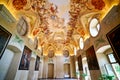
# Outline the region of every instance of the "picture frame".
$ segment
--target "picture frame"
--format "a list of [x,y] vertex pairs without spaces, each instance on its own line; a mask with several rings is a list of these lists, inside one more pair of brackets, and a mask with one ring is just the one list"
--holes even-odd
[[108,40],[108,41],[110,44],[113,51],[113,53],[115,57],[117,62],[120,64],[120,24],[118,25],[106,34],[106,36]]
[[89,70],[99,70],[100,68],[99,67],[97,58],[95,53],[94,46],[89,47],[86,51],[86,55],[88,64]]
[[24,48],[21,59],[19,67],[19,70],[29,70],[30,63],[32,50],[30,49],[26,46],[24,46]]
[[1,59],[4,52],[7,46],[10,39],[12,35],[11,33],[7,31],[4,27],[0,25],[0,59]]
[[77,57],[79,69],[81,71],[83,71],[82,60],[82,56],[80,54],[78,58]]

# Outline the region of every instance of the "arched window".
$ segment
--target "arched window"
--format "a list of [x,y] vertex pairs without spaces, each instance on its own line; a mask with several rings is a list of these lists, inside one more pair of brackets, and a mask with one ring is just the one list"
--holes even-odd
[[98,34],[100,29],[100,25],[98,19],[97,18],[93,18],[90,22],[89,27],[90,33],[92,37],[96,37]]
[[79,41],[79,45],[80,49],[83,49],[84,47],[84,41],[82,37],[81,37]]

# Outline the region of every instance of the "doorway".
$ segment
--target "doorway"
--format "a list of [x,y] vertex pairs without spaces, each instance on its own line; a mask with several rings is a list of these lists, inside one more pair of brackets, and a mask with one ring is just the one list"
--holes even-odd
[[49,65],[48,63],[48,78],[49,78],[53,79],[54,77],[54,64],[50,63]]
[[64,78],[70,78],[70,64],[66,63],[65,65],[64,63]]

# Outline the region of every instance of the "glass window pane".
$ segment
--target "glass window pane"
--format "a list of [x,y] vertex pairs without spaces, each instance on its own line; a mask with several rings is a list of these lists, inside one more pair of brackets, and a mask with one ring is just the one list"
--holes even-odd
[[109,76],[115,76],[114,71],[111,65],[112,64],[106,64],[105,66]]
[[115,72],[118,79],[119,80],[120,80],[120,65],[118,63],[114,63],[113,65],[112,63],[112,66]]
[[111,63],[116,62],[115,57],[114,58],[113,54],[109,54],[108,56]]
[[80,49],[83,49],[84,47],[84,41],[82,37],[81,36],[79,43]]

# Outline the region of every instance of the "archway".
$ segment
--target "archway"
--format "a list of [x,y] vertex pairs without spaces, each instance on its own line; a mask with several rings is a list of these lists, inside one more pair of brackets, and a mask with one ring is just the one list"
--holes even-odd
[[109,58],[109,54],[113,54],[113,52],[110,45],[106,45],[101,47],[96,51],[96,54],[98,61],[101,73],[102,75],[106,74],[104,75],[109,75],[114,76],[115,79],[117,76],[115,72],[114,67],[111,63]]
[[69,63],[65,63],[64,66],[64,78],[70,78],[70,64]]
[[105,53],[105,51],[111,48],[110,45],[106,45],[101,47],[96,51],[96,56],[98,60],[98,63],[100,68],[101,74],[107,74],[107,72],[105,68],[105,64],[109,64],[109,62]]
[[[10,65],[5,79],[8,80],[9,79],[13,80],[15,78],[19,65],[19,61],[21,57],[22,53],[21,55],[21,51],[18,47],[17,49],[17,46],[12,45],[8,45],[7,49],[11,50],[13,53],[13,57]],[[12,71],[12,75],[11,73]]]
[[12,61],[12,59],[14,55],[14,54],[11,50],[7,49],[6,49],[2,56],[1,60],[0,61],[0,80],[4,80],[8,72],[10,65]]
[[[15,77],[19,63],[20,58],[21,54],[19,53],[21,53],[20,48],[19,50],[16,46],[10,45],[9,44],[5,50],[5,52],[4,52],[2,57],[0,61],[0,64],[1,68],[0,69],[1,69],[2,69],[3,70],[1,70],[0,71],[2,71],[4,71],[2,73],[1,80],[3,79],[4,80],[4,79],[8,80],[9,79],[13,80]],[[11,73],[12,71],[12,75]],[[5,69],[3,69],[2,68],[3,68]]]

